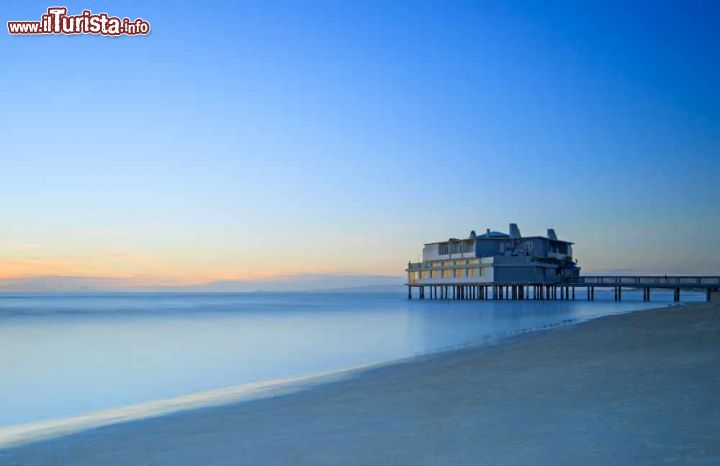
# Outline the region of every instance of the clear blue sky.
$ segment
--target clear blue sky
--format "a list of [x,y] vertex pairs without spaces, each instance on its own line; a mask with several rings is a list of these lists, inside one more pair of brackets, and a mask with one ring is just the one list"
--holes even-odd
[[[71,14],[87,8],[150,21],[153,33],[146,37],[53,36],[21,37],[0,33],[2,105],[0,120],[0,219],[0,276],[53,275],[135,276],[148,281],[264,277],[288,273],[359,273],[400,275],[407,260],[417,259],[422,243],[518,222],[524,234],[539,234],[554,226],[561,238],[576,241],[575,252],[585,270],[624,269],[665,273],[720,273],[720,192],[718,173],[720,157],[720,5],[716,2],[238,2],[96,2],[67,2]],[[2,21],[38,19],[50,3],[12,0],[1,5]]]

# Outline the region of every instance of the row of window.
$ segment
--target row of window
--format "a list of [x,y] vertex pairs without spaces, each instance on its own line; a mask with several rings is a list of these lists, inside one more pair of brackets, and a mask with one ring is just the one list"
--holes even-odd
[[474,248],[473,249],[474,243],[472,240],[464,240],[466,241],[461,241],[446,243],[442,243],[438,245],[438,254],[442,255],[453,254],[466,253],[473,252]]
[[475,265],[480,263],[480,259],[474,258],[476,259],[457,260],[441,261],[434,261],[430,262],[422,263],[422,266],[427,267],[445,267],[454,266]]
[[408,272],[408,278],[410,283],[414,283],[420,278],[424,279],[437,278],[454,278],[477,277],[483,275],[483,268],[468,268],[466,269],[444,269],[432,270],[414,271]]

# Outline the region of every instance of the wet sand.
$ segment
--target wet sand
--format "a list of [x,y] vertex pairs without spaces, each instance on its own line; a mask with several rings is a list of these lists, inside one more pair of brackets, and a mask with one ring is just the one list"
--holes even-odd
[[461,350],[421,358],[372,370],[351,379],[321,385],[299,393],[114,425],[0,451],[0,465],[342,465],[477,465],[593,465],[720,464],[720,304],[694,304],[596,319],[573,327],[520,336],[500,345]]

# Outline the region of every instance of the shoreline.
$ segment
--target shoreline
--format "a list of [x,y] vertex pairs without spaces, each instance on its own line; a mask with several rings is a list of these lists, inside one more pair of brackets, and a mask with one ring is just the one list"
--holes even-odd
[[67,417],[0,426],[0,451],[80,433],[85,431],[119,424],[130,423],[192,411],[228,406],[281,396],[289,395],[330,383],[350,380],[369,375],[373,371],[409,363],[420,363],[424,360],[464,351],[473,351],[492,346],[512,344],[513,340],[530,334],[543,333],[553,330],[572,328],[587,322],[612,316],[682,306],[677,304],[669,304],[665,306],[631,310],[606,316],[583,319],[568,319],[547,325],[511,331],[469,343],[396,359],[376,361],[334,370],[289,376],[280,378],[240,384],[192,393],[172,398],[156,400]]
[[720,354],[720,306],[716,303],[657,308],[604,317],[557,329],[565,332],[534,332],[503,340],[499,345],[462,348],[423,356],[363,371],[359,376],[318,385],[291,394],[182,412],[86,430],[78,433],[0,450],[0,464],[111,464],[196,464],[205,460],[217,464],[379,464],[432,464],[438,461],[459,464],[475,464],[479,458],[495,464],[556,464],[582,457],[585,464],[652,464],[680,457],[701,462],[720,461]]
[[[580,319],[567,319],[550,324],[519,330],[513,330],[467,343],[443,348],[433,351],[400,358],[376,361],[349,367],[240,384],[192,393],[172,398],[155,400],[67,417],[0,426],[0,450],[17,447],[117,424],[140,421],[184,412],[224,406],[287,395],[314,388],[320,385],[361,377],[374,370],[407,363],[420,362],[427,358],[439,357],[461,351],[472,351],[476,349],[509,343],[526,335],[579,325],[585,322],[608,316]],[[669,304],[662,308],[636,309],[609,315],[615,315],[680,306],[680,304]]]

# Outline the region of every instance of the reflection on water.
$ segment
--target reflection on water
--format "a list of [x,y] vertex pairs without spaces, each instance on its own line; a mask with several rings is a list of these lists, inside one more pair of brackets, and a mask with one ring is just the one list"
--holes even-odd
[[400,358],[485,341],[516,332],[670,303],[671,295],[655,293],[651,304],[643,303],[639,294],[623,293],[623,303],[612,302],[609,296],[597,301],[549,302],[474,301],[468,302],[407,301],[402,294],[247,293],[241,294],[0,294],[0,425],[58,418],[228,386]]

